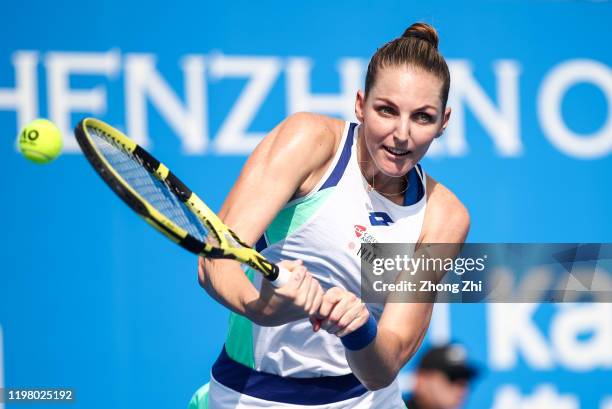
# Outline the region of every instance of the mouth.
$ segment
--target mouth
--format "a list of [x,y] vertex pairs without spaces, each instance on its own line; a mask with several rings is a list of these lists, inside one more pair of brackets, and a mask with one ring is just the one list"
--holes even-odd
[[383,149],[390,154],[396,157],[401,157],[409,155],[411,152],[410,150],[400,149],[401,148],[388,147],[383,145]]

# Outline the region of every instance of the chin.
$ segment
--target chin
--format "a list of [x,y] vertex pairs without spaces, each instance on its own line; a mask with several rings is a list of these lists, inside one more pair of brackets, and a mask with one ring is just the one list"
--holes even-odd
[[376,161],[377,167],[381,172],[387,176],[392,177],[401,177],[406,175],[415,165],[413,159],[409,157],[405,159],[401,160],[395,160],[391,161],[384,157],[380,158]]

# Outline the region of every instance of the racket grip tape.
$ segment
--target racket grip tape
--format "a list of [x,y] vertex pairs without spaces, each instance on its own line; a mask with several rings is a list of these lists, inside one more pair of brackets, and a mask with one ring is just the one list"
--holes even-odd
[[283,286],[289,282],[291,277],[291,272],[288,270],[280,266],[276,266],[278,267],[278,275],[275,279],[270,281],[271,284],[276,287],[279,288]]

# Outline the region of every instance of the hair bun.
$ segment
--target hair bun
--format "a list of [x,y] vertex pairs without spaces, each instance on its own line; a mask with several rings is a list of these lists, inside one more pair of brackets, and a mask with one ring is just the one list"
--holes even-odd
[[435,29],[430,25],[426,23],[419,22],[413,24],[405,30],[401,37],[406,38],[417,38],[421,40],[425,41],[429,43],[436,49],[438,48],[439,38],[437,33]]

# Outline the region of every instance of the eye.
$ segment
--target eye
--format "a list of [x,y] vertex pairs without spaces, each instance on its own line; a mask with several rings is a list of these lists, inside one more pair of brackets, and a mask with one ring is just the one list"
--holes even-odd
[[431,115],[427,113],[423,112],[417,112],[415,116],[416,119],[419,123],[426,124],[430,123],[435,122],[435,118]]
[[395,109],[391,107],[386,105],[383,105],[376,108],[377,111],[385,116],[391,116],[396,114],[396,113]]

